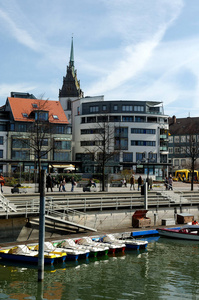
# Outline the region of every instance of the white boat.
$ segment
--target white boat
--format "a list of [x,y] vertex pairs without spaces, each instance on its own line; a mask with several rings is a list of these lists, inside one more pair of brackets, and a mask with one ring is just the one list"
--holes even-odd
[[115,251],[112,252],[119,251],[124,251],[126,247],[126,245],[122,240],[116,239],[112,234],[108,234],[106,235],[102,238],[102,240],[103,242],[109,244],[109,246],[112,246],[114,250],[115,247]]
[[58,248],[60,247],[64,248],[68,256],[69,253],[73,253],[77,255],[79,256],[77,257],[83,257],[88,258],[89,256],[90,250],[86,249],[80,245],[76,244],[72,239],[68,239],[64,240],[59,243],[57,243]]
[[103,245],[103,243],[99,243],[97,244],[96,242],[92,241],[93,240],[89,237],[84,237],[80,239],[77,242],[77,244],[81,245],[81,246],[86,248],[84,249],[89,249],[91,254],[95,256],[97,256],[99,254],[108,254],[109,248],[107,245]]
[[123,240],[117,239],[114,235],[110,234],[108,234],[102,239],[106,242],[119,243],[120,245],[123,244],[126,246],[126,249],[135,249],[137,250],[142,249],[146,249],[147,245],[148,245],[148,241],[132,239],[121,239]]
[[199,225],[184,225],[184,226],[179,229],[180,228],[158,228],[156,229],[158,232],[160,236],[162,236],[170,238],[179,239],[190,240],[199,241]]

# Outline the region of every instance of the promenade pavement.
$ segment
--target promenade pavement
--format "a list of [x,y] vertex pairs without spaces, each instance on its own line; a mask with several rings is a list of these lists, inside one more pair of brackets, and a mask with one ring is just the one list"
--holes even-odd
[[[173,190],[180,191],[190,191],[191,189],[191,184],[189,183],[177,182],[173,182]],[[26,187],[22,189],[20,189],[22,193],[35,193],[37,190],[35,184],[29,183],[23,183],[22,186]],[[127,184],[127,187],[110,187],[110,185],[108,185],[108,192],[112,193],[113,192],[131,192],[130,189],[130,184]],[[165,189],[164,184],[162,183],[158,183],[153,185],[153,191],[161,191]],[[14,187],[7,186],[3,186],[3,191],[4,195],[8,194],[12,194],[10,190]],[[84,188],[75,186],[74,189],[74,193],[82,193]],[[71,184],[67,183],[65,187],[66,189],[66,193],[71,193]],[[194,184],[194,191],[199,191],[199,184]],[[59,193],[59,187],[58,189],[57,186],[53,188],[53,192]],[[100,185],[97,185],[97,192],[100,192]],[[46,190],[46,195],[51,194],[50,188],[48,192]],[[138,191],[138,187],[136,183],[135,187],[135,191]],[[64,192],[60,192],[60,194],[62,193]]]

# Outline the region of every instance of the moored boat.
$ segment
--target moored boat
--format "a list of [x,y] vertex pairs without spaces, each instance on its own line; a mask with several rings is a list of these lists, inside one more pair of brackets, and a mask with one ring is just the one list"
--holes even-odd
[[158,232],[160,236],[177,239],[191,240],[195,241],[199,241],[199,225],[184,225],[183,227],[179,228],[158,228],[156,229]]
[[[38,251],[32,250],[31,250],[25,245],[18,245],[18,246],[10,248],[1,249],[0,252],[0,257],[3,259],[11,261],[18,261],[32,263],[38,263]],[[44,263],[47,264],[53,264],[54,262],[59,256],[52,253],[45,253],[44,251]]]
[[79,258],[88,258],[89,256],[90,251],[87,249],[85,249],[79,245],[75,244],[75,242],[71,239],[67,239],[60,242],[58,242],[52,243],[59,249],[60,247],[64,249],[66,251],[67,255],[67,260],[73,259],[77,260]]
[[[108,255],[109,247],[107,245],[103,245],[103,243],[99,243],[98,244],[98,246],[96,242],[95,242],[89,237],[85,237],[76,241],[77,244],[82,246],[85,250],[86,249],[90,250],[90,255],[95,256],[102,254]],[[99,245],[100,244],[100,247]]]
[[103,243],[105,243],[109,245],[109,246],[113,248],[111,249],[116,249],[112,252],[118,251],[122,251],[123,253],[126,247],[125,243],[123,241],[116,239],[113,235],[109,234],[108,234],[103,237],[102,238]]
[[147,248],[148,242],[143,240],[129,239],[121,239],[123,240],[117,239],[114,235],[110,234],[107,234],[103,239],[104,242],[115,243],[119,244],[120,245],[125,245],[126,249],[130,250],[131,248],[132,250],[134,249],[136,250],[145,249]]

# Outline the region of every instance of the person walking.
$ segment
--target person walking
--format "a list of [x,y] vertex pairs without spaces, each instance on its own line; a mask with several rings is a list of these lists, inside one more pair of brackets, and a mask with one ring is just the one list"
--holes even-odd
[[65,192],[66,191],[65,186],[66,184],[65,177],[62,182],[62,191]]
[[134,191],[135,189],[135,179],[133,174],[130,179],[130,190],[132,190],[132,186]]
[[3,192],[3,187],[5,184],[5,180],[2,173],[1,172],[0,177],[1,191],[2,194]]
[[51,189],[51,192],[53,192],[52,186],[53,188],[52,178],[50,174],[51,173],[49,173],[46,179],[46,183],[47,193],[49,188]]
[[143,177],[139,176],[138,181],[138,192],[140,187],[141,187],[142,183],[142,178]]
[[74,186],[76,185],[75,179],[74,181],[74,177],[72,177],[71,180],[71,192],[75,191],[74,190]]
[[169,186],[168,190],[169,188],[169,190],[173,190],[172,183],[173,185],[173,182],[172,175],[170,174],[168,182]]

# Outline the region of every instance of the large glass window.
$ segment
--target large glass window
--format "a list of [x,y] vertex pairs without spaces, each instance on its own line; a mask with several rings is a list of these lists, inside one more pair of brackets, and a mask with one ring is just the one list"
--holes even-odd
[[133,121],[133,116],[122,116],[122,122],[133,122],[134,120]]
[[177,143],[179,143],[179,136],[175,136],[174,138],[174,142]]
[[129,153],[125,152],[123,154],[123,162],[132,162],[133,160],[133,153]]
[[71,153],[69,152],[56,152],[55,150],[54,155],[54,160],[61,161],[66,161],[71,160]]
[[145,122],[146,118],[143,116],[135,116],[135,122]]
[[115,127],[115,137],[128,137],[128,127]]
[[0,145],[3,145],[4,141],[4,137],[2,136],[0,136]]
[[12,150],[12,159],[28,160],[30,159],[30,155],[29,151],[24,150],[22,151],[16,151]]
[[3,158],[3,150],[0,150],[0,158]]
[[99,106],[90,106],[89,109],[90,113],[94,113],[99,111]]
[[56,141],[55,139],[54,143],[54,147],[55,149],[66,150],[70,150],[71,148],[71,141]]
[[17,127],[18,130],[16,131],[21,132],[26,132],[27,130],[27,124],[26,124],[20,123],[22,124],[18,124]]
[[131,128],[131,133],[134,134],[156,134],[156,130],[154,129],[150,129],[136,128]]
[[29,148],[29,140],[27,139],[21,139],[13,138],[12,141],[12,148]]
[[131,140],[131,146],[156,146],[156,142],[154,141],[149,141],[135,140]]

